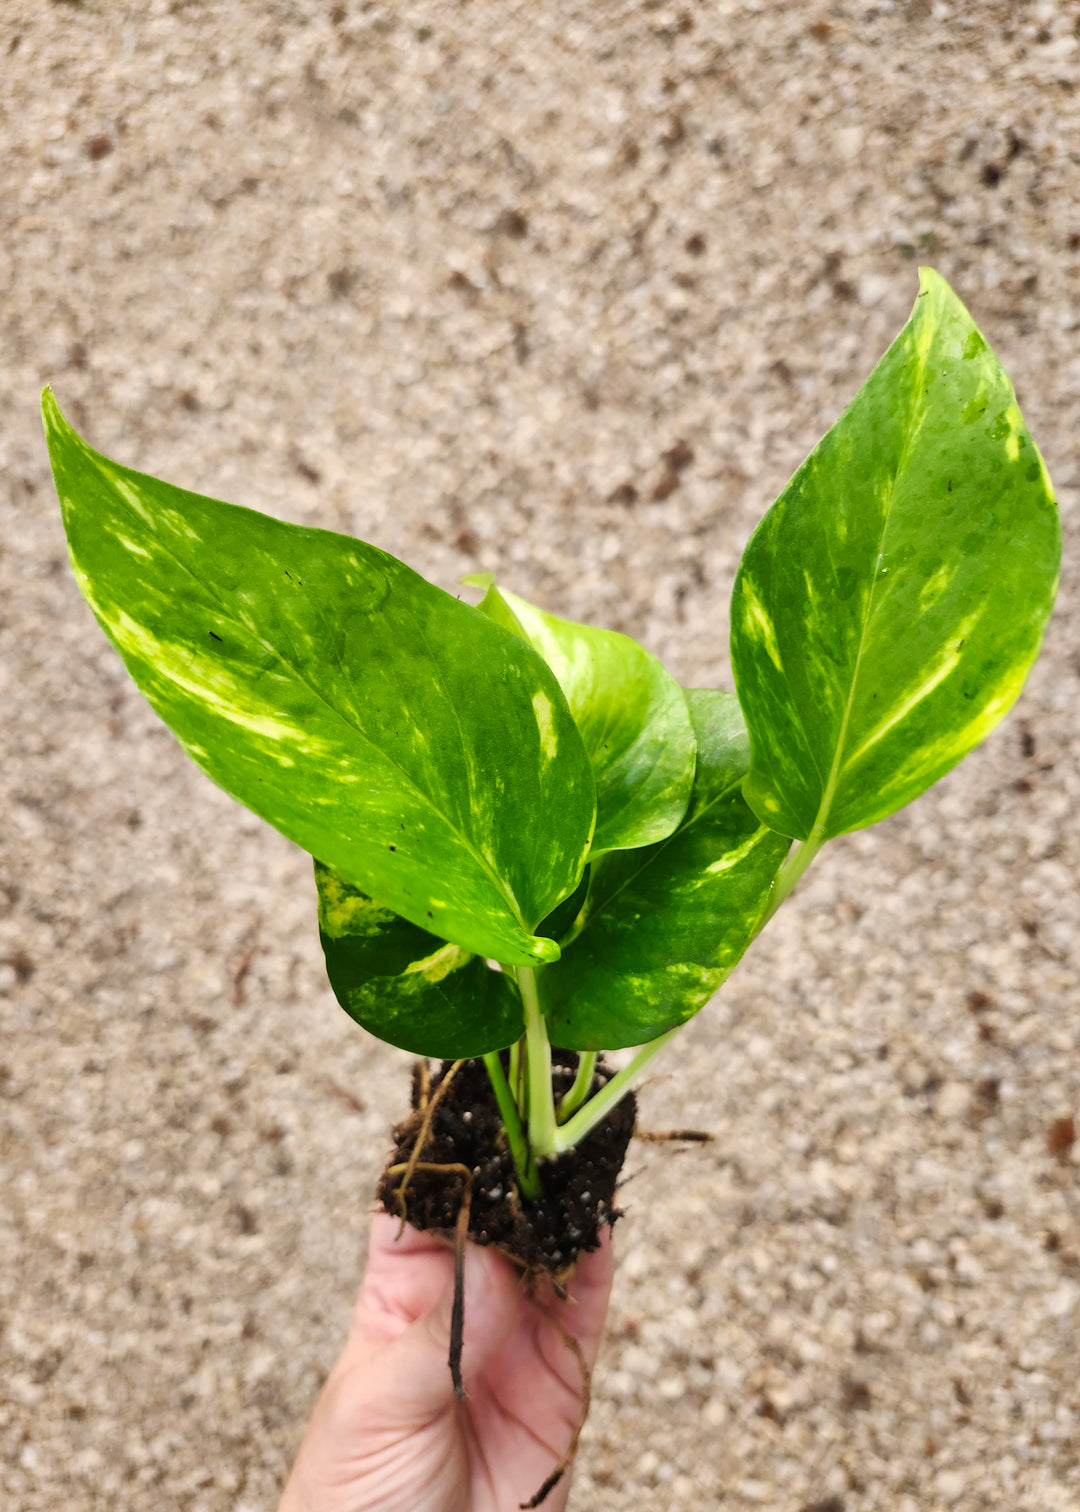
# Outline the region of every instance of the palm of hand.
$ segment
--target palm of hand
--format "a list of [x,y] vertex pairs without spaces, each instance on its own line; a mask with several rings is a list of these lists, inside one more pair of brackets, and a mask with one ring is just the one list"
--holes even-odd
[[[373,1221],[369,1263],[345,1352],[325,1386],[279,1512],[450,1512],[509,1512],[530,1498],[556,1466],[572,1438],[582,1411],[581,1367],[558,1324],[576,1340],[590,1369],[598,1351],[610,1291],[613,1265],[608,1234],[600,1250],[583,1258],[570,1285],[571,1302],[544,1301],[542,1309],[526,1299],[514,1267],[497,1253],[468,1246],[463,1366],[469,1401],[454,1399],[447,1362],[454,1257],[442,1242],[407,1228],[398,1240],[396,1220],[380,1214]],[[552,1512],[565,1509],[570,1479],[565,1475],[543,1504]]]

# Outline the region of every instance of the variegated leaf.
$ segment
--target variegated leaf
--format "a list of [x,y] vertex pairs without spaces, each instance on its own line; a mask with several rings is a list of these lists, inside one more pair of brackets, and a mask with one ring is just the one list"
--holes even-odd
[[316,860],[320,932],[329,980],[340,1005],[362,1026],[377,1037],[411,1053],[447,1059],[478,1056],[510,1045],[524,1031],[521,998],[512,977],[489,967],[484,959],[413,925],[378,904],[331,869]]
[[535,926],[574,888],[589,849],[595,812],[594,785],[587,755],[558,683],[541,657],[514,635],[430,584],[390,555],[354,539],[289,524],[182,490],[108,461],[79,440],[47,391],[43,414],[77,582],[140,688],[197,763],[222,787],[395,913],[463,948],[516,965],[557,958],[558,946],[534,935]]
[[693,690],[687,695],[697,737],[698,765],[690,805],[682,825],[668,840],[641,850],[612,853],[594,865],[587,900],[573,930],[564,939],[562,960],[538,973],[551,1042],[569,1049],[611,1049],[645,1042],[692,1017],[716,991],[745,951],[765,910],[775,876],[790,843],[760,823],[746,803],[740,789],[748,764],[748,742],[737,700],[732,695]]
[[490,574],[477,574],[464,581],[487,589],[481,610],[528,641],[552,668],[565,694],[591,759],[597,787],[597,821],[591,855],[654,843],[672,833],[685,813],[694,774],[695,749],[693,729],[682,689],[660,661],[631,638],[611,630],[578,624],[545,612],[495,584]]
[[740,563],[732,600],[732,656],[738,692],[749,728],[753,756],[745,794],[760,818],[783,834],[815,842],[871,824],[903,806],[946,772],[989,732],[1011,706],[1035,657],[1055,594],[1060,554],[1060,526],[1047,472],[1021,417],[1009,379],[962,305],[940,277],[925,269],[912,317],[846,412],[811,454],[757,528]]

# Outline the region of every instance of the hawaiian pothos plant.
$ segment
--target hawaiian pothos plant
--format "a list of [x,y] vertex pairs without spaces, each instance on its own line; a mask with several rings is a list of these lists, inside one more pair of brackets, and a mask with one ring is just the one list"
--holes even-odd
[[[912,316],[847,410],[812,452],[753,533],[738,569],[730,611],[735,694],[680,687],[655,657],[629,637],[546,614],[481,574],[478,606],[464,604],[373,545],[198,496],[105,459],[77,437],[46,390],[44,420],[75,573],[89,604],[141,690],[196,763],[216,782],[314,856],[326,969],[341,1006],[377,1037],[423,1057],[484,1058],[525,1199],[541,1194],[545,1159],[572,1148],[634,1083],[655,1055],[712,996],[827,840],[884,819],[932,785],[991,730],[1013,703],[1037,652],[1057,586],[1061,534],[1050,481],[1000,363],[944,280],[924,270]],[[550,1046],[580,1052],[576,1080],[556,1105]],[[641,1046],[625,1068],[598,1088],[594,1073],[598,1050]]]

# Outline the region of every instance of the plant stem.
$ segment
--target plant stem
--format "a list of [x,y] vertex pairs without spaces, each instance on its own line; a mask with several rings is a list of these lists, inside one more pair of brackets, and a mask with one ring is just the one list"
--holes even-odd
[[483,1059],[490,1078],[506,1133],[508,1145],[512,1156],[522,1197],[528,1201],[538,1201],[543,1195],[538,1172],[524,1133],[517,1106],[503,1070],[500,1053],[491,1052],[484,1055]]
[[551,1051],[538,993],[535,968],[518,967],[516,973],[525,1011],[528,1097],[527,1128],[529,1146],[534,1156],[542,1157],[554,1154],[556,1123],[552,1080]]
[[520,1038],[511,1045],[509,1055],[509,1086],[520,1114],[522,1110],[521,1085],[521,1064],[522,1042]]
[[653,1058],[678,1032],[680,1024],[641,1048],[627,1066],[609,1081],[577,1112],[567,1122],[554,1129],[553,1152],[561,1153],[573,1147],[604,1118],[640,1077]]
[[580,1052],[575,1081],[560,1102],[557,1111],[557,1121],[562,1124],[573,1114],[586,1098],[592,1087],[597,1057],[597,1051]]
[[798,843],[788,855],[778,871],[770,904],[757,927],[755,934],[759,933],[772,918],[793,890],[825,842],[812,832],[807,840]]
[[519,1112],[524,1120],[527,1114],[527,1081],[526,1077],[527,1065],[527,1041],[523,1034],[518,1042],[519,1060],[516,1084],[513,1089]]

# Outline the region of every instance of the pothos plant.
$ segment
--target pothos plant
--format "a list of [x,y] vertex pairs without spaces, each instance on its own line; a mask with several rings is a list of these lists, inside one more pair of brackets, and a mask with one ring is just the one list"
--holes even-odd
[[[924,270],[912,316],[846,411],[819,443],[754,531],[737,572],[729,617],[735,693],[681,689],[656,658],[629,637],[548,614],[481,574],[477,607],[459,601],[375,546],[202,497],[126,468],[89,449],[45,392],[46,429],[76,580],[148,701],[208,776],[314,856],[321,936],[330,981],[343,1008],[374,1035],[420,1057],[487,1068],[494,1134],[512,1189],[506,1196],[525,1219],[544,1210],[546,1185],[720,985],[827,841],[885,818],[919,795],[973,748],[1009,710],[1035,657],[1056,590],[1061,534],[1049,478],[999,362],[945,281]],[[420,1090],[408,1174],[435,1166],[430,1091]],[[596,1239],[594,1227],[545,1250],[550,1270]],[[640,1047],[617,1075],[597,1069],[598,1051]]]

